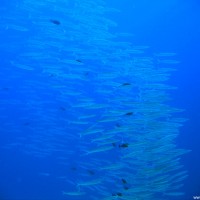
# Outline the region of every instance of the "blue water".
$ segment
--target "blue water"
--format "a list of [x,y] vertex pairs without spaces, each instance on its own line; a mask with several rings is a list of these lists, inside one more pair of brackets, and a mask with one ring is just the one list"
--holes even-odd
[[[131,108],[124,105],[118,97],[125,99],[137,98],[140,80],[135,80],[134,70],[127,73],[124,67],[116,64],[120,62],[140,57],[140,54],[121,57],[116,55],[111,58],[112,53],[109,47],[103,47],[98,42],[97,49],[101,49],[88,59],[80,58],[84,55],[91,55],[89,41],[90,37],[96,37],[93,33],[94,29],[89,30],[90,24],[86,19],[86,28],[80,29],[68,13],[64,14],[64,5],[63,0],[57,2],[58,7],[52,12],[52,6],[56,4],[46,0],[42,8],[36,4],[29,9],[25,6],[30,0],[16,0],[11,2],[2,1],[0,7],[1,14],[0,35],[0,55],[1,59],[0,72],[0,172],[0,200],[84,200],[97,199],[102,200],[107,196],[100,194],[105,192],[110,199],[142,199],[141,197],[133,196],[125,197],[126,189],[121,188],[125,183],[121,180],[135,180],[135,171],[146,164],[142,163],[137,167],[133,165],[127,170],[127,162],[134,162],[135,156],[120,162],[126,166],[117,172],[114,177],[112,170],[101,170],[105,165],[118,162],[130,150],[119,145],[127,144],[131,146],[133,139],[126,133],[115,136],[116,143],[109,138],[102,141],[111,141],[107,147],[113,147],[113,149],[103,152],[86,155],[89,150],[97,148],[92,141],[100,137],[99,133],[87,136],[83,134],[89,129],[102,128],[106,132],[131,124],[140,132],[140,128],[134,125],[134,119],[141,116],[134,111],[137,106]],[[166,90],[171,99],[165,104],[185,111],[172,116],[189,119],[180,127],[178,137],[173,141],[177,148],[191,150],[191,152],[180,156],[180,163],[187,172],[189,177],[180,182],[184,184],[178,192],[185,192],[182,196],[177,195],[167,196],[155,191],[155,196],[146,199],[174,200],[178,199],[189,200],[200,196],[200,185],[199,128],[200,110],[199,101],[200,81],[199,77],[200,55],[200,3],[196,0],[187,1],[173,0],[166,1],[152,0],[127,0],[123,1],[105,0],[106,7],[119,9],[120,12],[107,13],[104,17],[116,22],[119,26],[111,26],[107,31],[112,34],[125,33],[130,33],[134,36],[118,37],[112,41],[117,42],[129,42],[134,46],[145,46],[143,56],[153,59],[153,64],[157,67],[171,67],[177,71],[170,72],[170,79],[165,82],[178,88],[174,90]],[[177,54],[172,58],[181,62],[173,65],[159,64],[155,55],[164,52],[170,52]],[[127,116],[121,116],[114,121],[107,123],[101,121],[104,115],[109,113],[110,109],[124,111]],[[86,101],[103,107],[93,110],[76,106]],[[87,187],[78,185],[91,180],[100,180],[99,184]],[[133,83],[138,85],[129,90],[121,89],[123,83]],[[84,192],[84,195],[71,196],[64,193],[77,191]],[[105,79],[97,76],[110,75],[117,71],[117,77]],[[66,10],[74,10],[74,1],[70,0]],[[138,183],[128,181],[127,187],[134,188]],[[110,59],[116,63],[115,67],[105,63]],[[81,22],[85,20],[84,15],[77,17]],[[91,14],[95,16],[96,10],[95,5]],[[63,59],[68,59],[67,64],[61,63]],[[148,136],[147,140],[151,142],[155,139]],[[82,121],[84,117],[89,115],[93,116]],[[128,111],[133,112],[133,116],[128,116]],[[54,23],[50,20],[58,20],[59,24]],[[162,151],[158,156],[162,161]],[[139,149],[146,148],[144,143]],[[78,79],[71,77],[78,74]],[[104,51],[109,53],[102,57]],[[77,53],[73,48],[80,49]],[[149,159],[147,166],[152,164]],[[117,192],[122,192],[122,196],[118,195]],[[78,124],[84,121],[88,124]],[[72,56],[71,51],[76,52]],[[81,36],[79,40],[78,32]],[[83,37],[86,32],[87,37]]]

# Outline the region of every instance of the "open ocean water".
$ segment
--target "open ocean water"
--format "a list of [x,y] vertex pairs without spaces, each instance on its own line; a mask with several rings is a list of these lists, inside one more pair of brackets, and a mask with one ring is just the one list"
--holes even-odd
[[11,1],[1,0],[0,5],[0,140],[0,200],[185,200],[200,199],[200,138],[199,134],[200,114],[200,77],[200,2],[196,0],[73,0],[15,0]]

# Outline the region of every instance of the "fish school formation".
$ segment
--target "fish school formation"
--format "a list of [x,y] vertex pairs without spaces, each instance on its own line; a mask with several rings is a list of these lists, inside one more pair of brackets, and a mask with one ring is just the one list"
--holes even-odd
[[[108,200],[138,200],[175,199],[184,194],[182,190],[184,180],[188,175],[180,161],[182,155],[190,151],[177,148],[175,140],[179,134],[179,129],[187,119],[176,116],[183,110],[169,106],[170,95],[169,91],[177,88],[166,84],[178,61],[174,60],[175,53],[164,52],[148,56],[146,52],[149,46],[136,46],[129,42],[131,34],[123,32],[115,32],[117,23],[109,19],[109,15],[121,14],[119,10],[112,8],[108,8],[104,0],[23,0],[4,17],[5,22],[5,30],[12,36],[12,31],[18,36],[23,35],[22,42],[16,39],[6,51],[15,53],[10,61],[10,67],[15,74],[10,75],[15,80],[26,77],[18,88],[18,94],[26,94],[24,99],[9,101],[13,104],[23,107],[23,111],[29,113],[29,118],[19,117],[19,122],[24,124],[24,129],[31,134],[21,137],[16,144],[7,144],[7,147],[21,146],[25,153],[41,158],[56,154],[56,161],[59,165],[63,165],[72,171],[63,171],[63,177],[57,177],[65,181],[66,186],[60,190],[67,199]],[[20,131],[21,127],[13,127],[13,131]],[[6,130],[11,123],[2,127]],[[1,104],[5,104],[5,101],[1,100]]]

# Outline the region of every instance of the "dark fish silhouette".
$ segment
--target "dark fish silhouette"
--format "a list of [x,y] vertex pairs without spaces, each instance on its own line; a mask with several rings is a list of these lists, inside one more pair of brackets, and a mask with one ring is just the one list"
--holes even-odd
[[116,192],[118,193],[113,193],[112,196],[122,196],[124,195],[120,192]]
[[119,147],[120,148],[126,148],[130,145],[127,143],[122,143],[124,144],[120,144]]
[[52,19],[50,19],[50,22],[56,25],[60,25],[61,24],[60,21]]
[[123,184],[127,184],[127,181],[126,180],[122,178],[121,180]]
[[121,85],[123,86],[128,86],[132,84],[130,83],[126,82]]
[[116,193],[117,195],[118,196],[123,196],[121,192]]
[[78,59],[76,59],[76,61],[82,63],[82,61]]
[[122,126],[118,123],[116,123],[115,125],[116,127],[120,127]]
[[130,187],[124,186],[124,190],[128,190],[129,188]]
[[133,112],[128,112],[124,115],[130,116],[133,115]]

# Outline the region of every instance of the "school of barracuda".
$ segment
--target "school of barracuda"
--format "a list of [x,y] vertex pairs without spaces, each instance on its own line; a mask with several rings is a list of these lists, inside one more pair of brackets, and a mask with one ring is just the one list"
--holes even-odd
[[[26,99],[12,99],[9,106],[17,105],[23,108],[23,113],[29,113],[29,118],[19,115],[18,120],[24,123],[26,132],[34,133],[19,138],[18,142],[7,144],[7,148],[21,147],[28,154],[41,158],[47,157],[56,153],[57,157],[57,163],[69,167],[72,160],[80,171],[70,180],[66,174],[59,178],[65,180],[67,184],[66,188],[61,190],[66,199],[109,200],[117,199],[122,200],[138,200],[175,199],[184,194],[182,190],[184,179],[189,175],[180,161],[181,156],[190,151],[177,148],[175,140],[179,134],[179,129],[187,119],[173,116],[182,111],[169,105],[170,96],[168,91],[176,88],[166,84],[178,61],[174,60],[175,53],[166,52],[156,53],[152,56],[146,56],[147,46],[135,46],[126,40],[131,34],[123,32],[114,32],[117,23],[109,19],[109,14],[121,12],[113,8],[108,8],[104,0],[23,0],[1,20],[5,20],[5,30],[25,35],[22,43],[17,39],[5,51],[15,53],[10,61],[11,69],[16,74],[11,74],[7,78],[19,79],[22,75],[28,78],[18,87],[18,96],[26,94]],[[3,125],[2,129],[12,132],[21,132],[20,126],[11,128],[13,121]],[[0,99],[1,105],[9,104],[5,99]]]

